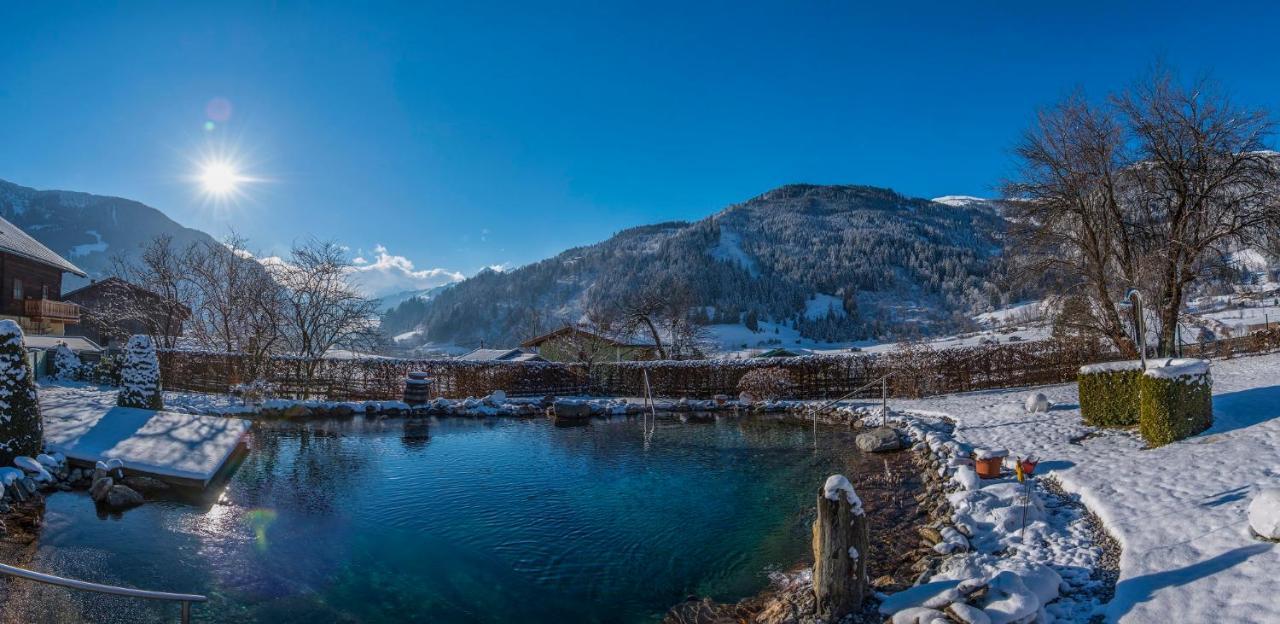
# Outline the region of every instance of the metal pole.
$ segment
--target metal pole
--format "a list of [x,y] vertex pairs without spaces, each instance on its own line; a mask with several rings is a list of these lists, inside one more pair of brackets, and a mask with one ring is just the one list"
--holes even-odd
[[882,426],[887,426],[887,417],[888,413],[887,404],[887,376],[882,378]]

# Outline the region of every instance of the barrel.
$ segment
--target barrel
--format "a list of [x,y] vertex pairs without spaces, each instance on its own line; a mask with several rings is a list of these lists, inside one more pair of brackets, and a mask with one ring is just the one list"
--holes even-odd
[[414,371],[409,373],[405,383],[403,398],[404,403],[411,405],[419,405],[427,403],[430,399],[430,392],[431,380],[427,372]]

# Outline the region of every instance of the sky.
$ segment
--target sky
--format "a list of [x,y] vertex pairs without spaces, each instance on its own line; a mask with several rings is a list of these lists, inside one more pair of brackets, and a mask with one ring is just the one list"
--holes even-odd
[[[1280,8],[1273,4],[1090,3],[614,2],[529,2],[299,3],[4,3],[0,8],[0,179],[40,189],[65,189],[131,198],[158,208],[180,223],[221,237],[233,228],[263,254],[280,254],[296,241],[313,237],[346,244],[378,293],[437,284],[487,268],[519,266],[645,223],[698,219],[785,183],[868,184],[922,197],[956,194],[987,196],[1014,170],[1009,149],[1040,108],[1079,88],[1096,97],[1123,86],[1162,62],[1186,74],[1211,73],[1243,103],[1274,108],[1280,101],[1280,55],[1274,51]],[[212,201],[195,177],[209,161],[232,161],[241,180],[235,196]]]

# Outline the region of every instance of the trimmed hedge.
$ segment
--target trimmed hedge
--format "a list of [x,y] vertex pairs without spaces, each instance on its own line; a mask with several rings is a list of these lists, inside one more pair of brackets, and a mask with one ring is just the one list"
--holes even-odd
[[1139,381],[1143,375],[1139,362],[1132,370],[1090,370],[1090,366],[1082,368],[1078,376],[1079,403],[1083,420],[1088,425],[1102,427],[1126,427],[1138,424],[1139,420],[1138,397]]
[[[1139,414],[1139,432],[1151,447],[1158,447],[1199,433],[1212,426],[1212,383],[1207,361],[1195,360],[1196,364],[1177,364],[1173,362],[1167,368],[1148,370],[1139,380],[1140,407]],[[1188,372],[1179,372],[1176,368],[1191,367]]]

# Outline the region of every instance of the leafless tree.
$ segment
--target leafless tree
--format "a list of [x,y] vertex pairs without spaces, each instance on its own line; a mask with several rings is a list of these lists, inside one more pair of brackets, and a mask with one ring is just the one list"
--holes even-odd
[[254,260],[246,245],[246,240],[233,232],[221,242],[208,241],[194,244],[188,253],[189,275],[199,294],[192,322],[194,333],[201,343],[222,351],[244,353],[247,357],[247,378],[254,379],[260,375],[269,356],[279,350],[283,343],[283,309],[284,291],[267,269]]
[[1022,166],[1017,179],[1005,185],[1020,276],[1053,282],[1062,297],[1084,297],[1087,303],[1062,308],[1073,317],[1058,322],[1102,334],[1121,352],[1134,357],[1138,352],[1119,303],[1128,289],[1137,288],[1154,310],[1161,355],[1175,351],[1175,332],[1189,284],[1236,245],[1260,243],[1277,223],[1277,190],[1280,186],[1276,158],[1262,149],[1273,123],[1265,112],[1238,108],[1213,84],[1202,80],[1183,87],[1168,71],[1157,71],[1148,79],[1098,105],[1077,94],[1041,114],[1014,150]]
[[707,328],[693,315],[695,299],[688,286],[676,283],[666,283],[638,291],[621,305],[619,317],[622,328],[626,333],[647,335],[651,338],[661,359],[686,359],[700,357],[705,350],[708,340]]
[[113,256],[109,271],[112,275],[154,296],[138,297],[127,288],[111,288],[105,293],[100,303],[90,314],[92,321],[100,324],[110,332],[119,331],[131,325],[141,325],[159,348],[174,349],[199,294],[191,282],[186,250],[178,249],[170,236],[162,235],[154,238],[144,247],[136,260],[119,255]]
[[283,289],[282,317],[285,336],[291,352],[303,357],[306,377],[311,379],[320,360],[334,348],[367,349],[376,339],[376,302],[361,295],[349,282],[350,264],[343,249],[334,242],[312,240],[294,245],[288,258],[271,265],[271,272]]

